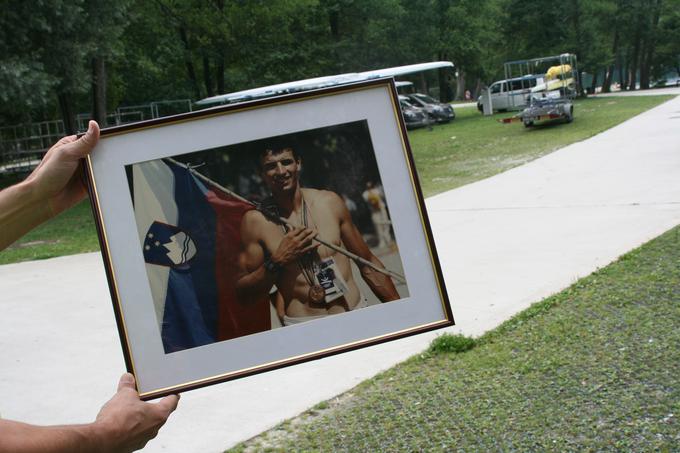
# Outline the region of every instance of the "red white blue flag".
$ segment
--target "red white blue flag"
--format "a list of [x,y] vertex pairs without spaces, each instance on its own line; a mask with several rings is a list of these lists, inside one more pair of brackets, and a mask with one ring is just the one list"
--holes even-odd
[[212,184],[205,183],[186,168],[169,161],[157,160],[134,165],[132,174],[135,217],[164,348],[166,354],[266,330],[271,329],[269,301],[239,301],[235,289],[240,241],[240,226],[242,215],[253,207],[235,198]]

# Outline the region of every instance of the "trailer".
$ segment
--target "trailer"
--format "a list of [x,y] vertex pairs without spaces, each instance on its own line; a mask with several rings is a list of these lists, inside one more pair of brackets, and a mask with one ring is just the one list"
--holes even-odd
[[498,121],[503,123],[522,122],[528,128],[533,126],[538,122],[546,122],[561,121],[567,123],[572,123],[574,116],[573,100],[578,92],[579,82],[576,58],[574,54],[565,53],[557,56],[545,57],[528,60],[519,60],[505,63],[506,78],[519,71],[520,77],[524,71],[535,72],[539,69],[545,72],[544,82],[539,84],[532,88],[526,99],[528,106],[518,114]]
[[571,123],[573,120],[573,102],[569,99],[538,96],[532,93],[528,107],[518,114],[512,117],[499,120],[502,123],[521,122],[528,128],[534,126],[536,122],[554,121],[561,120],[566,123]]

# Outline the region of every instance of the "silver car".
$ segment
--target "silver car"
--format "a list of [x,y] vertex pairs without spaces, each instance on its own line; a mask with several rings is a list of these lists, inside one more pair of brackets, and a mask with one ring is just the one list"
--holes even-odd
[[429,126],[432,121],[427,113],[421,108],[413,105],[403,96],[399,96],[399,103],[407,129],[413,129],[415,128]]
[[418,93],[415,93],[406,95],[410,103],[424,109],[431,118],[433,120],[439,123],[445,123],[449,122],[455,118],[455,113],[453,108],[451,105],[439,102],[426,94]]

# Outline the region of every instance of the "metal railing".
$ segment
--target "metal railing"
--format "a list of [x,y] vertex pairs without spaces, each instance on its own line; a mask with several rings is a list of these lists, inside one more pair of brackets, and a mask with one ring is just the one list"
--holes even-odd
[[[28,172],[34,168],[49,148],[66,133],[62,119],[10,126],[0,127],[0,174]],[[168,116],[189,111],[193,108],[191,100],[187,99],[176,100],[158,101],[140,105],[119,107],[112,113],[107,115],[106,126],[115,126]],[[76,127],[79,132],[84,132],[91,117],[90,113],[81,113],[76,116]]]

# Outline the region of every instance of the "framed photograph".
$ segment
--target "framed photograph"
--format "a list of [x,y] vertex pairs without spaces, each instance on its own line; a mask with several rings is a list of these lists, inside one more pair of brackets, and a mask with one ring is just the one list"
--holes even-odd
[[451,325],[453,319],[392,78],[378,80],[238,104],[104,130],[97,147],[87,161],[86,172],[119,332],[128,370],[136,376],[140,397],[150,399]]

